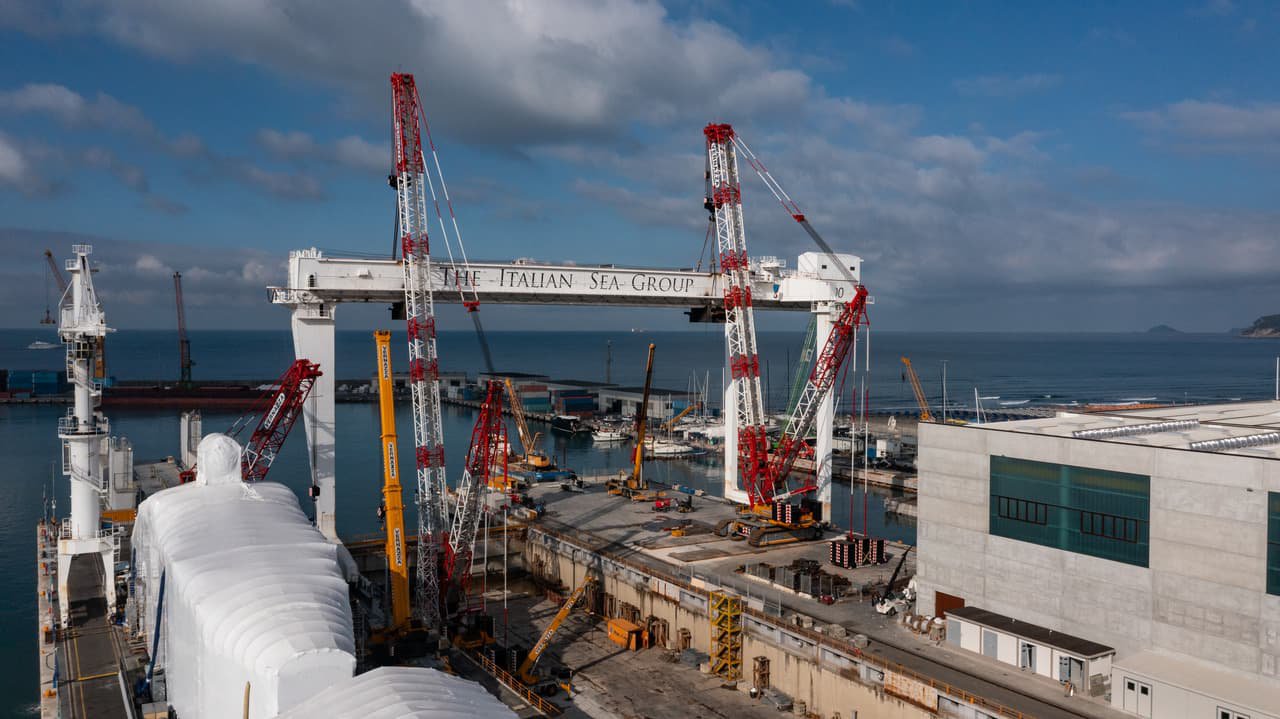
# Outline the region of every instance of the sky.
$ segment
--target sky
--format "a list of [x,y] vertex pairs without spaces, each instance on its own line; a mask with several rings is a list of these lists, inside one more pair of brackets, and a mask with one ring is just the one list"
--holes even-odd
[[[388,254],[393,243],[395,198],[386,181],[390,165],[390,72],[416,75],[470,258],[692,267],[705,249],[702,126],[731,121],[834,248],[864,257],[863,280],[876,298],[871,319],[878,329],[920,331],[1139,331],[1162,322],[1187,331],[1224,332],[1280,310],[1280,74],[1280,6],[1259,2],[821,2],[586,0],[331,3],[234,0],[10,0],[0,5],[0,327],[36,327],[49,296],[42,252],[67,257],[72,243],[94,244],[98,288],[113,326],[162,329],[174,324],[172,272],[181,270],[192,329],[287,328],[287,310],[266,305],[265,286],[282,283],[289,250],[315,246],[331,253]],[[682,329],[680,311],[493,307],[484,310],[486,329]],[[743,177],[747,243],[753,255],[795,256],[815,248],[755,177]],[[389,322],[382,307],[342,307],[339,327],[359,329]],[[797,316],[762,317],[765,330],[804,326]],[[444,328],[470,326],[459,307],[441,309]]]

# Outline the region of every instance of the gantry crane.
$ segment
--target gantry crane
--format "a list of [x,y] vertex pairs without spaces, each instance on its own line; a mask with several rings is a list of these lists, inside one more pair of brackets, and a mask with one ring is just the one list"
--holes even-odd
[[191,358],[190,347],[185,318],[185,312],[180,272],[175,272],[173,276],[177,313],[177,324],[180,354],[180,385],[184,387],[190,387],[192,383],[192,368],[194,364]]
[[901,361],[904,366],[906,376],[911,385],[920,413],[920,421],[925,422],[933,422],[933,417],[926,397],[917,374],[914,369],[910,359],[905,356],[901,356]]
[[420,101],[414,78],[409,74],[391,74],[394,137],[395,183],[403,269],[408,342],[409,376],[413,409],[417,490],[418,528],[417,558],[418,612],[423,625],[432,629],[440,627],[439,552],[446,531],[444,438],[441,417],[436,325],[431,284],[431,260],[427,227],[426,193],[429,180],[421,143]]
[[554,468],[554,464],[546,452],[538,448],[542,433],[531,433],[528,426],[523,404],[515,387],[510,378],[505,378],[504,383],[509,398],[511,411],[514,418],[524,453],[523,460],[530,469],[541,470]]
[[610,493],[624,496],[636,501],[648,501],[656,498],[660,493],[649,491],[648,484],[643,475],[644,442],[646,437],[647,421],[647,414],[650,396],[654,357],[656,345],[650,342],[647,356],[644,389],[642,395],[642,400],[636,413],[636,443],[633,455],[633,467],[631,473],[608,481],[605,486]]
[[750,502],[750,514],[768,516],[768,520],[725,520],[718,529],[722,534],[741,533],[754,545],[817,538],[821,531],[810,513],[800,511],[794,514],[780,505],[791,497],[817,489],[811,484],[789,489],[787,481],[795,462],[806,445],[804,439],[813,426],[822,403],[827,398],[853,346],[859,326],[866,324],[867,290],[838,263],[834,263],[855,286],[854,296],[841,304],[828,335],[773,452],[769,452],[764,430],[754,326],[750,310],[749,263],[742,224],[742,209],[736,150],[741,150],[752,167],[791,216],[829,257],[835,254],[796,205],[729,124],[711,124],[704,128],[708,151],[708,176],[721,253],[721,266],[726,275],[726,331],[732,375],[737,383],[739,447],[738,454],[739,472]]
[[577,603],[582,597],[589,586],[595,583],[596,579],[594,575],[587,574],[562,605],[548,626],[540,636],[538,640],[522,662],[517,671],[518,678],[527,685],[533,685],[539,683],[539,678],[534,672],[535,665],[542,654],[549,645],[554,635]]
[[296,359],[280,379],[278,387],[273,393],[265,396],[256,413],[258,423],[245,445],[242,457],[242,477],[245,482],[261,481],[265,479],[284,442],[302,410],[303,405],[316,380],[322,374],[318,364],[305,359]]
[[381,429],[381,449],[384,473],[382,514],[386,533],[385,548],[389,577],[389,591],[391,603],[391,633],[401,633],[409,627],[411,612],[404,518],[403,494],[398,471],[397,437],[394,410],[394,392],[390,343],[391,333],[385,329],[374,332],[378,371],[378,382]]

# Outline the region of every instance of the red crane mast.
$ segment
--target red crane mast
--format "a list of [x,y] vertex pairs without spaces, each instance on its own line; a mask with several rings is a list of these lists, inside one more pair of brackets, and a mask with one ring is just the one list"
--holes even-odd
[[502,402],[504,384],[497,381],[490,381],[473,430],[464,471],[456,492],[456,504],[449,539],[449,548],[445,569],[445,579],[459,588],[461,594],[465,594],[471,568],[475,541],[484,507],[484,499],[491,473],[500,466],[505,470],[507,441]]
[[265,479],[278,453],[299,415],[316,379],[322,374],[318,364],[298,358],[280,378],[277,390],[266,396],[255,414],[260,418],[245,447],[242,457],[242,479],[247,482],[261,481]]

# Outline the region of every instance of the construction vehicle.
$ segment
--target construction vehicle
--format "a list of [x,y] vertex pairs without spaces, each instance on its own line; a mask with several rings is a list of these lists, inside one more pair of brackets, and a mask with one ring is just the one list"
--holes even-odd
[[194,364],[191,357],[190,346],[186,325],[181,276],[180,272],[175,272],[173,276],[177,311],[177,324],[180,354],[180,386],[189,388],[192,384],[192,368]]
[[812,226],[801,210],[730,125],[711,123],[704,128],[707,151],[708,208],[713,212],[725,283],[726,338],[736,393],[736,412],[725,421],[736,421],[738,473],[749,503],[737,519],[724,520],[716,529],[721,536],[744,537],[753,547],[821,538],[822,524],[814,518],[811,506],[790,504],[787,500],[818,489],[813,481],[793,488],[788,485],[790,473],[801,452],[809,449],[805,441],[851,350],[860,327],[865,325],[869,291],[839,262],[832,263],[855,287],[852,298],[831,303],[838,313],[791,412],[790,418],[771,452],[766,429],[751,296],[751,268],[746,248],[737,157],[739,150],[789,214],[802,227],[829,258],[836,254]]
[[[571,612],[573,608],[584,595],[588,587],[597,581],[595,575],[587,574],[566,600],[553,618],[551,622],[525,657],[516,673],[521,682],[531,687],[537,687],[546,683],[548,679],[537,675],[534,671],[537,661],[549,645],[554,635]],[[570,687],[560,684],[567,692],[571,692]]]
[[918,405],[920,414],[919,418],[921,422],[933,422],[934,420],[921,384],[917,374],[914,369],[910,359],[905,356],[901,356],[901,361],[904,366],[904,374],[910,383]]
[[680,412],[667,421],[662,425],[662,429],[668,432],[682,419],[691,413],[700,409],[702,404],[696,402],[687,406]]
[[623,472],[617,477],[608,481],[606,487],[609,493],[626,497],[636,501],[651,501],[661,498],[664,494],[649,489],[648,484],[643,475],[644,444],[647,426],[647,413],[650,396],[654,357],[656,345],[652,343],[648,347],[645,381],[641,402],[636,414],[636,445],[633,454],[633,466],[630,474]]
[[908,545],[899,562],[885,587],[884,592],[875,600],[874,607],[877,612],[888,616],[892,616],[897,613],[906,611],[915,599],[916,593],[914,576],[902,592],[894,592],[893,587],[910,552],[913,547]]
[[381,427],[381,448],[384,473],[383,500],[380,512],[386,533],[385,548],[389,581],[388,591],[391,608],[391,622],[386,634],[393,636],[409,629],[411,614],[409,583],[409,570],[406,554],[407,538],[405,534],[403,496],[398,471],[397,435],[395,422],[392,365],[390,344],[392,332],[385,330],[374,331],[378,368],[378,384]]
[[523,462],[532,470],[547,470],[554,469],[555,465],[546,452],[538,448],[542,436],[542,432],[532,433],[529,428],[522,401],[510,378],[505,378],[504,382],[511,406],[511,412],[515,421],[523,450]]

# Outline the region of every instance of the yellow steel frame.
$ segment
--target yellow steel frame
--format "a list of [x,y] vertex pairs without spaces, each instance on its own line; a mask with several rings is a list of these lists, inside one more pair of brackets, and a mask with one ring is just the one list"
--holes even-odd
[[920,410],[920,421],[928,422],[932,422],[933,418],[919,379],[908,357],[902,356],[901,361],[904,366],[914,394]]
[[742,605],[741,598],[735,595],[719,591],[714,591],[709,594],[709,614],[711,622],[711,651],[712,673],[727,681],[736,681],[742,678]]

